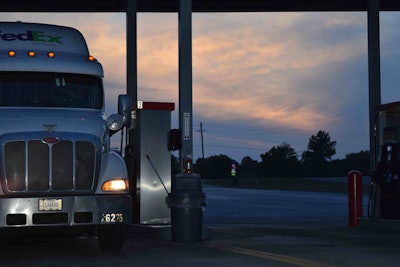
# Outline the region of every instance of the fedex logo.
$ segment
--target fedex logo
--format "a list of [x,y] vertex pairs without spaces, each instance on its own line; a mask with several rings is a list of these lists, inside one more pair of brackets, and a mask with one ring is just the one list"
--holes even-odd
[[13,41],[17,40],[22,41],[33,41],[38,42],[55,43],[62,44],[61,40],[62,36],[54,36],[48,35],[41,31],[27,31],[24,33],[15,34],[13,33],[2,33],[2,31],[0,31],[0,39],[4,41]]

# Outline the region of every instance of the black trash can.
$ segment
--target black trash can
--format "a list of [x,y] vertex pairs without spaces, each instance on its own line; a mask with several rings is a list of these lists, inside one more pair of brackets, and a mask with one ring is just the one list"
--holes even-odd
[[202,241],[203,208],[206,204],[205,199],[205,195],[202,190],[201,178],[199,174],[191,173],[182,173],[184,174],[179,174],[172,178],[171,191],[167,198],[167,203],[171,210],[171,217],[172,239],[173,241],[182,242],[198,242]]

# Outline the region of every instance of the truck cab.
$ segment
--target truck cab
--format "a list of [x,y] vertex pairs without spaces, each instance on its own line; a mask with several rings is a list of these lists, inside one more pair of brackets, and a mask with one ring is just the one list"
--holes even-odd
[[131,105],[128,95],[119,96],[119,113],[106,117],[104,105],[103,72],[101,64],[90,54],[84,38],[78,30],[68,27],[43,24],[15,22],[0,22],[0,124],[0,207],[0,228],[43,227],[86,227],[96,230],[100,247],[106,250],[119,250],[123,245],[125,224],[131,221],[131,200],[127,170],[124,161],[120,154],[110,149],[110,136],[129,125]]

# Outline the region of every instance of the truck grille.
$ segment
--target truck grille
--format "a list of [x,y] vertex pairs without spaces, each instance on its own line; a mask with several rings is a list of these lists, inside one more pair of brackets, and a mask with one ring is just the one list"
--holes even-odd
[[45,143],[46,136],[36,139],[12,140],[3,142],[3,175],[5,182],[6,192],[37,192],[82,191],[86,192],[94,189],[94,182],[98,167],[98,151],[95,140],[79,140],[66,136],[56,136],[54,143]]

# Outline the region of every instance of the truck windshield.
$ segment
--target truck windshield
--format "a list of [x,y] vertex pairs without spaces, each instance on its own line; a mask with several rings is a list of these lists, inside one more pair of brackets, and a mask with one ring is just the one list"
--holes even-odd
[[102,82],[100,78],[87,75],[58,73],[32,73],[21,72],[17,73],[0,73],[0,106],[7,107],[57,107],[80,108],[101,109],[103,105],[103,95]]

